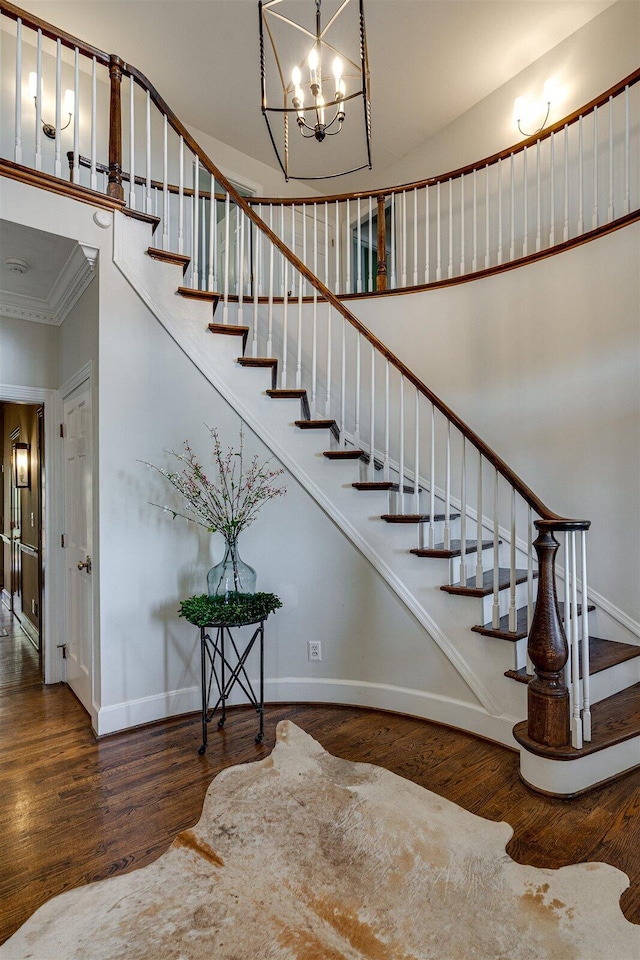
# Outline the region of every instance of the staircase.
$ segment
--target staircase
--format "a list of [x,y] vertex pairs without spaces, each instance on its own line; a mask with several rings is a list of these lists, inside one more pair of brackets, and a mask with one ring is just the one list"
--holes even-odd
[[[498,537],[483,517],[480,536],[468,536],[478,515],[421,475],[396,461],[385,467],[385,453],[345,435],[335,417],[312,416],[313,399],[306,386],[281,387],[282,343],[280,356],[250,355],[252,327],[238,321],[238,304],[229,303],[226,323],[215,322],[222,295],[184,286],[181,279],[190,259],[150,246],[154,219],[118,217],[115,253],[116,264],[182,348],[385,577],[463,677],[483,706],[460,717],[459,725],[506,743],[512,743],[510,730],[520,746],[522,778],[534,788],[567,798],[634,767],[640,759],[640,645],[591,636],[589,661],[591,738],[580,746],[542,746],[527,733],[527,686],[532,681],[531,663],[528,672],[526,646],[536,602],[532,589],[539,572],[509,531]],[[573,595],[558,603],[560,617],[571,629],[574,618],[580,629],[584,609]],[[585,685],[580,658],[578,684]],[[587,605],[593,620],[594,604]]]

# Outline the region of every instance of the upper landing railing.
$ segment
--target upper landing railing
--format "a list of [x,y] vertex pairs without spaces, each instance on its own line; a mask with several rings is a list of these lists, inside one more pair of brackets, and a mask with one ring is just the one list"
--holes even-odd
[[[461,582],[490,590],[492,629],[514,633],[522,630],[521,613],[529,638],[529,667],[536,674],[529,686],[529,733],[543,744],[563,745],[570,736],[577,750],[590,735],[588,610],[586,539],[589,521],[561,517],[549,509],[514,471],[400,360],[358,320],[322,279],[317,209],[314,231],[298,230],[292,243],[276,234],[287,210],[300,213],[303,204],[249,205],[203,151],[157,91],[135,67],[77,40],[6,2],[0,10],[3,103],[0,172],[99,202],[98,185],[103,170],[109,202],[158,220],[154,243],[190,259],[185,292],[222,293],[222,322],[246,326],[250,355],[278,359],[278,388],[307,390],[311,416],[335,419],[342,451],[356,457],[369,482],[379,479],[395,490],[397,515],[417,523],[419,547],[458,547]],[[562,619],[556,600],[556,532],[564,538],[563,602]],[[394,191],[390,234],[396,235],[398,210],[407,207],[408,187]],[[339,228],[330,247],[325,229],[322,249],[334,251],[333,262],[340,266]],[[65,152],[72,156],[72,183],[63,185]],[[426,200],[434,189],[442,202],[442,183],[422,185]],[[65,88],[74,91],[68,127],[64,98]],[[623,183],[638,180],[630,160]],[[28,83],[29,72],[35,74],[35,102]],[[361,206],[363,197],[333,202]],[[622,87],[627,105],[632,84]],[[362,223],[358,221],[355,235],[362,240]],[[309,236],[319,241],[310,251]],[[56,127],[45,132],[43,122]]]

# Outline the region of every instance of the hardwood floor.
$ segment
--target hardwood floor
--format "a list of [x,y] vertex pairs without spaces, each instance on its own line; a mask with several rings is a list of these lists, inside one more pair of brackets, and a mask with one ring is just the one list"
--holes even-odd
[[640,924],[640,771],[570,803],[534,795],[519,782],[516,753],[426,721],[349,707],[277,706],[267,708],[265,746],[255,745],[256,713],[245,708],[231,711],[225,732],[212,728],[207,755],[199,758],[200,728],[197,716],[170,720],[96,741],[83,708],[64,685],[42,688],[36,653],[0,607],[0,627],[10,627],[10,637],[0,638],[0,942],[4,941],[44,900],[73,887],[153,862],[169,845],[177,833],[198,821],[205,793],[213,777],[228,765],[264,758],[273,745],[276,722],[288,717],[319,740],[328,751],[349,759],[375,763],[422,785],[487,819],[508,821],[515,831],[506,851],[518,862],[553,868],[584,860],[603,860],[628,873],[632,884],[620,900],[626,918]]

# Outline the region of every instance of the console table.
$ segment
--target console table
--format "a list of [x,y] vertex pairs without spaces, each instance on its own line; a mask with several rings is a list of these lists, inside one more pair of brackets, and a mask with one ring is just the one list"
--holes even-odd
[[[256,743],[261,743],[264,736],[264,646],[265,622],[270,613],[282,605],[278,597],[272,594],[258,593],[250,596],[235,595],[230,602],[223,597],[198,596],[181,603],[180,614],[200,628],[202,708],[202,743],[198,751],[201,756],[205,753],[208,741],[208,725],[220,708],[219,728],[224,727],[226,720],[226,703],[234,687],[239,686],[259,716],[259,731],[255,738]],[[259,687],[256,693],[247,672],[246,665],[248,657],[257,644],[260,664]],[[238,635],[239,627],[254,627],[251,636],[247,639]],[[211,706],[212,690],[218,696]]]

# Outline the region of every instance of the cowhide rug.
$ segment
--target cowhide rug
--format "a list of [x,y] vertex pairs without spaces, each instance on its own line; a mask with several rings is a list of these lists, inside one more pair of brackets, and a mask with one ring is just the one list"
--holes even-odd
[[290,721],[279,723],[275,749],[265,760],[224,770],[210,786],[198,826],[179,835],[167,853],[147,867],[65,893],[43,906],[0,950],[1,959],[18,958],[192,960],[450,960],[538,958],[636,960],[640,955],[640,928],[626,921],[617,903],[629,880],[618,869],[597,862],[550,870],[518,865],[504,851],[513,831],[506,823],[487,822],[423,788],[378,767],[336,759]]

